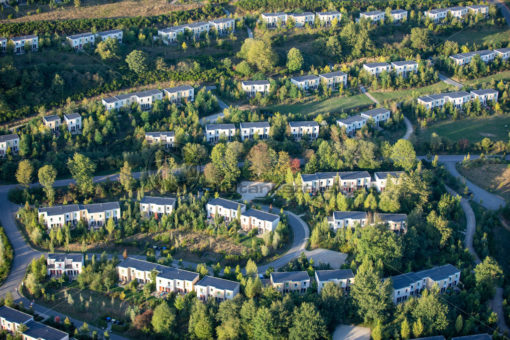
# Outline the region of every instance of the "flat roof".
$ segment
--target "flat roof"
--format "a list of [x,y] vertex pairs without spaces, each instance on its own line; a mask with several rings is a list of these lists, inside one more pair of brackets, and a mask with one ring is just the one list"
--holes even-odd
[[235,129],[235,125],[233,124],[207,124],[206,126],[206,130],[218,130],[218,129],[222,130],[231,129]]
[[315,121],[292,121],[290,122],[289,123],[290,127],[307,127],[311,126],[315,127],[320,125]]
[[367,217],[367,213],[363,211],[335,211],[334,210],[333,215],[334,220],[339,220],[348,219],[359,220],[366,219]]
[[47,256],[48,259],[52,259],[59,262],[62,262],[68,259],[72,260],[72,262],[79,262],[83,263],[84,259],[83,254],[76,254],[58,253],[49,253]]
[[305,271],[294,271],[290,272],[272,272],[271,275],[271,279],[273,283],[283,283],[289,281],[303,281],[310,280],[310,278],[307,272]]
[[188,85],[182,85],[178,86],[169,88],[165,88],[164,91],[168,93],[176,93],[182,91],[192,90],[194,89],[192,86]]
[[211,286],[217,289],[233,291],[239,288],[240,286],[239,282],[223,279],[211,276],[206,276],[195,285],[197,286]]
[[3,306],[1,307],[0,308],[0,318],[4,318],[5,320],[19,324],[22,324],[27,322],[32,319],[33,319],[33,316],[15,309],[7,306]]
[[145,196],[141,199],[140,203],[148,204],[167,205],[174,205],[176,201],[176,199],[171,197],[163,197],[149,196]]
[[291,80],[293,80],[297,82],[300,82],[308,80],[314,80],[318,79],[318,76],[312,74],[310,75],[306,75],[294,77],[291,78]]
[[209,201],[208,204],[213,205],[218,205],[227,209],[237,210],[239,206],[244,207],[246,207],[245,204],[240,203],[222,198],[217,197],[219,198],[215,198]]
[[68,333],[62,331],[57,329],[35,321],[31,321],[26,324],[28,329],[22,333],[28,336],[35,339],[54,340],[60,340],[68,337]]
[[9,134],[5,135],[0,135],[0,142],[6,142],[12,140],[19,139],[19,136],[16,134]]
[[84,32],[86,33],[82,33],[71,35],[70,35],[66,38],[73,39],[78,39],[84,37],[95,36],[90,32]]
[[339,269],[335,270],[316,270],[316,275],[319,281],[339,280],[351,279],[355,277],[354,276],[353,271],[350,269]]
[[355,115],[345,118],[336,120],[338,121],[336,122],[342,123],[347,125],[350,124],[361,121],[365,121],[368,120],[360,115]]
[[271,125],[267,122],[244,122],[240,123],[240,129],[249,128],[269,128],[270,126]]
[[274,221],[279,219],[281,217],[278,215],[259,210],[255,209],[250,209],[248,210],[242,214],[243,216],[254,217],[260,220],[271,222],[275,222]]

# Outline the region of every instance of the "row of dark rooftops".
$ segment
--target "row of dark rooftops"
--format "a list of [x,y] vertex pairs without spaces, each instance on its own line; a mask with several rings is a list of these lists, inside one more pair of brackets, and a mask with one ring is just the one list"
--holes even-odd
[[104,203],[82,204],[73,204],[39,208],[39,213],[43,213],[46,212],[48,216],[62,215],[67,213],[78,212],[85,209],[89,213],[94,213],[101,212],[109,210],[120,209],[120,205],[119,202],[106,202]]
[[28,336],[35,339],[54,340],[60,340],[69,337],[67,333],[33,320],[33,316],[10,307],[6,306],[2,306],[0,309],[0,318],[2,318],[9,322],[14,323],[18,325],[23,324],[28,328],[22,333]]
[[[316,180],[329,179],[333,179],[337,177],[341,180],[351,180],[371,178],[370,172],[366,171],[346,171],[342,172],[320,172],[312,174],[301,174],[302,182],[308,182]],[[387,179],[389,175],[394,178],[397,178],[403,175],[405,173],[402,171],[391,171],[387,172],[375,172],[374,175],[375,180],[382,180]]]
[[[206,124],[206,131],[215,130],[228,130],[236,128],[235,124],[231,123],[226,123],[222,124]],[[296,127],[317,127],[320,125],[315,121],[292,121],[288,123],[291,128]],[[240,123],[240,128],[261,127],[259,128],[265,127],[269,127],[269,122],[247,122],[245,123]]]

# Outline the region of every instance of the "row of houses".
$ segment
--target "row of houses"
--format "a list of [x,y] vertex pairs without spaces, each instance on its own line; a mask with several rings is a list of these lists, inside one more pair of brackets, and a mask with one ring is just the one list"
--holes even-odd
[[96,33],[89,32],[76,34],[67,36],[66,39],[69,45],[76,50],[82,50],[85,45],[94,45],[98,41],[104,41],[108,39],[114,39],[121,43],[123,39],[123,30],[107,30],[109,31],[104,31]]
[[486,63],[493,61],[496,57],[500,57],[502,60],[506,60],[510,58],[510,48],[499,48],[501,49],[487,50],[489,49],[456,54],[448,57],[453,60],[456,65],[459,66],[465,65],[470,63],[475,56],[479,56],[482,61]]
[[23,36],[15,37],[9,39],[0,37],[0,52],[4,54],[7,50],[7,46],[9,43],[13,46],[15,54],[23,54],[27,51],[32,51],[34,52],[38,50],[38,36],[34,35],[27,35]]
[[[483,334],[476,334],[464,336],[454,337],[451,338],[451,340],[491,340],[493,339],[492,335],[490,335],[486,333],[481,333]],[[439,335],[441,336],[433,336],[420,338],[412,339],[410,340],[446,340],[445,336]]]
[[390,72],[393,70],[398,75],[406,76],[410,73],[416,73],[418,70],[418,62],[411,60],[406,61],[399,61],[391,62],[391,64],[385,62],[375,63],[365,63],[362,68],[372,75],[377,76],[384,72]]
[[[375,11],[362,12],[360,15],[359,20],[365,19],[377,23],[385,20],[387,14],[383,11],[375,10]],[[391,14],[390,14],[393,21],[394,22],[398,22],[402,21],[407,20],[408,15],[408,11],[400,9],[395,9],[397,10],[391,10]]]
[[370,216],[367,212],[361,211],[335,211],[328,219],[328,226],[336,232],[340,229],[349,228],[354,228],[357,226],[364,227],[368,225],[387,224],[390,230],[394,231],[400,234],[407,232],[406,222],[407,218],[407,214],[380,213],[376,213]]
[[385,108],[377,108],[360,113],[360,114],[337,120],[337,125],[344,129],[348,134],[352,134],[356,131],[363,128],[369,121],[373,121],[378,127],[381,123],[385,123],[389,119],[391,115],[391,111]]
[[54,132],[58,131],[61,125],[65,124],[69,132],[74,133],[81,131],[82,127],[82,118],[80,114],[76,113],[69,114],[65,114],[63,122],[59,115],[54,115],[46,116],[42,118],[44,126],[50,130]]
[[478,99],[481,104],[486,105],[489,101],[498,102],[498,91],[493,89],[480,89],[478,90],[473,90],[469,92],[463,91],[450,92],[444,93],[427,95],[418,97],[417,103],[422,106],[429,110],[431,110],[437,107],[443,107],[446,103],[450,103],[456,108],[462,108],[463,105],[473,100]]
[[348,194],[360,189],[368,189],[373,187],[379,192],[383,192],[389,180],[397,184],[399,179],[404,173],[403,171],[379,172],[374,172],[374,178],[366,171],[347,171],[345,172],[320,172],[312,174],[300,174],[301,186],[303,191],[312,193],[324,191],[337,186],[342,192]]
[[[239,219],[241,226],[244,231],[257,230],[259,234],[275,231],[280,221],[280,215],[270,213],[256,209],[252,209],[246,210],[246,205],[244,204],[222,198],[214,198],[207,203],[206,207],[207,213],[207,217],[213,219],[217,217],[221,217],[228,222]],[[241,216],[237,216],[239,212]]]
[[1,329],[14,335],[20,335],[22,340],[69,340],[69,336],[67,333],[34,320],[34,316],[20,311],[16,309],[6,306],[2,306],[0,309],[0,325]]
[[76,204],[62,205],[50,207],[43,207],[38,209],[38,216],[40,221],[48,228],[62,227],[67,224],[75,225],[80,221],[84,221],[92,228],[99,228],[104,225],[111,217],[116,222],[121,217],[120,206],[119,202],[107,202],[105,203],[83,204]]
[[158,30],[158,36],[165,44],[172,43],[176,41],[178,36],[186,33],[184,32],[188,32],[197,39],[203,32],[208,32],[213,29],[220,34],[224,34],[235,30],[235,20],[231,18],[221,18],[205,22],[199,22],[164,28]]
[[325,84],[330,88],[334,88],[342,84],[345,88],[347,85],[347,74],[341,71],[335,71],[322,74],[319,74],[319,76],[313,75],[314,74],[294,77],[291,78],[291,83],[295,85],[302,90],[313,90],[318,88],[321,82]]
[[190,102],[194,101],[194,88],[189,85],[182,85],[177,87],[167,88],[162,91],[157,89],[153,89],[144,91],[126,94],[122,94],[102,99],[102,103],[108,111],[125,107],[129,107],[134,103],[139,104],[142,110],[148,110],[152,108],[155,101],[162,100],[165,96],[171,103]]
[[446,8],[442,8],[432,9],[424,12],[425,16],[431,19],[436,22],[447,18],[448,14],[455,18],[462,19],[469,14],[467,13],[488,15],[489,11],[489,5],[470,5],[466,7],[458,6]]

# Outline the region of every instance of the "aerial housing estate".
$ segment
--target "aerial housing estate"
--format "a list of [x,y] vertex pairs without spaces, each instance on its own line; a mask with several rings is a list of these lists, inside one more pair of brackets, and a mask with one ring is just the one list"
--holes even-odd
[[162,91],[155,89],[148,90],[127,94],[122,94],[111,97],[103,98],[102,103],[108,111],[115,109],[118,109],[126,107],[130,107],[133,103],[137,103],[142,110],[150,110],[156,101],[161,100],[165,97],[172,103],[178,103],[184,101],[194,101],[194,88],[188,85],[184,85],[170,88],[167,88]]
[[39,220],[48,228],[62,227],[66,224],[76,225],[81,220],[85,221],[89,227],[101,228],[111,217],[115,222],[121,217],[120,212],[120,206],[118,202],[107,202],[105,203],[83,204],[73,204],[39,208],[38,211]]
[[0,324],[3,330],[13,335],[18,335],[20,332],[22,340],[69,340],[69,335],[66,333],[57,329],[36,321],[32,315],[28,314],[7,306],[2,306],[0,309]]
[[76,50],[81,50],[87,45],[94,45],[98,41],[104,41],[108,39],[114,39],[121,43],[123,39],[123,30],[110,30],[96,33],[95,34],[90,32],[76,34],[67,36],[66,39],[69,45]]
[[461,91],[451,92],[436,94],[427,95],[418,97],[417,102],[428,110],[431,110],[437,107],[443,107],[446,103],[450,103],[456,108],[460,109],[465,104],[473,100],[478,99],[482,104],[486,104],[490,101],[497,102],[498,98],[498,91],[491,89],[482,89],[478,90],[473,90],[469,93],[465,91]]
[[223,34],[235,31],[235,20],[231,18],[218,18],[220,19],[215,19],[208,22],[199,22],[181,25],[158,29],[158,36],[162,42],[166,44],[173,43],[177,41],[178,36],[183,35],[187,33],[197,38],[203,33],[208,33],[212,28],[219,34]]
[[468,13],[488,15],[489,11],[489,5],[470,5],[466,7],[458,6],[446,8],[441,8],[431,9],[424,12],[425,16],[436,22],[446,19],[449,15],[454,18],[461,19],[465,17]]

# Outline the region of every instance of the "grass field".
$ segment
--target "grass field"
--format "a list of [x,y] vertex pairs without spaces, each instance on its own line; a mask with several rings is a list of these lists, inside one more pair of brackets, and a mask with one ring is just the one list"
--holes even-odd
[[460,166],[458,167],[461,174],[479,186],[488,191],[499,195],[509,202],[510,202],[510,164],[485,164],[475,167],[468,168]]
[[422,95],[443,92],[449,90],[454,90],[454,87],[443,82],[438,82],[438,83],[431,85],[419,88],[405,90],[401,90],[382,92],[370,92],[379,102],[390,101],[388,102],[396,101],[398,102],[410,100]]
[[462,139],[467,139],[472,143],[477,142],[486,137],[489,137],[492,141],[502,140],[506,141],[508,138],[510,130],[510,116],[497,116],[493,117],[480,119],[467,119],[456,121],[448,121],[435,124],[421,131],[419,141],[424,142],[429,140],[432,133],[435,133],[442,137],[455,141]]
[[510,70],[508,70],[496,74],[481,78],[464,81],[463,84],[467,85],[474,86],[486,83],[490,83],[493,78],[495,81],[506,80],[510,80]]
[[[8,22],[20,22],[44,20],[57,20],[70,19],[93,18],[106,18],[148,16],[153,16],[167,13],[173,11],[190,9],[199,7],[203,4],[201,0],[191,1],[183,4],[178,1],[158,0],[126,0],[116,1],[109,3],[99,0],[81,0],[81,7],[75,8],[72,0],[69,5],[65,5],[52,9],[47,5],[41,5],[19,6],[18,18],[3,21]],[[1,19],[6,19],[9,11],[5,10],[0,16]],[[38,7],[42,13],[35,14],[35,11]]]
[[472,43],[480,44],[485,43],[490,44],[510,41],[510,28],[506,26],[502,27],[478,27],[468,28],[464,30],[455,33],[449,36],[443,38],[443,40],[456,41],[459,45],[463,45],[467,43],[474,44]]
[[268,110],[284,114],[288,113],[301,114],[309,116],[315,116],[321,113],[326,113],[347,111],[359,107],[371,105],[372,101],[364,94],[359,94],[359,95],[330,98],[325,100],[312,102],[301,104],[281,105],[277,105],[264,108],[264,110]]

